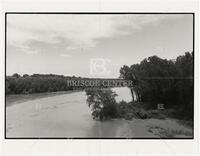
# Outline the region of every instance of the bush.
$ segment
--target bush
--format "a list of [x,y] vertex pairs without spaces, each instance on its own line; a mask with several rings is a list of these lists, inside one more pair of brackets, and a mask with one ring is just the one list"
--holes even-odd
[[118,112],[120,117],[125,119],[127,120],[131,120],[132,118],[141,119],[146,119],[150,117],[150,116],[147,111],[140,106],[138,102],[132,102],[128,103],[124,101],[121,101],[118,106],[119,110]]
[[109,89],[100,89],[95,88],[91,89],[84,90],[86,91],[87,99],[88,106],[91,107],[92,113],[93,118],[95,119],[99,119],[101,120],[111,118],[117,118],[118,116],[118,106],[115,99],[116,94]]
[[165,119],[166,117],[166,115],[164,114],[165,113],[159,110],[149,110],[148,113],[149,118],[161,119]]

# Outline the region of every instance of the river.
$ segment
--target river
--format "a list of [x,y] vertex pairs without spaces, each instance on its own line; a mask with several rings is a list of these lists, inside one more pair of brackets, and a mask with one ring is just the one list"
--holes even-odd
[[[6,137],[15,138],[31,137],[32,138],[91,138],[90,137],[94,138],[101,137],[101,138],[108,137],[134,137],[135,135],[133,131],[130,131],[130,121],[118,119],[103,121],[104,122],[93,120],[91,115],[91,111],[86,102],[86,95],[84,91],[80,91],[78,92],[74,92],[63,94],[57,94],[53,96],[46,96],[45,93],[43,97],[35,98],[17,103],[6,107]],[[119,95],[116,98],[117,101],[123,100],[127,101],[131,101],[131,94],[129,88],[123,87],[125,88],[116,88],[112,89]]]

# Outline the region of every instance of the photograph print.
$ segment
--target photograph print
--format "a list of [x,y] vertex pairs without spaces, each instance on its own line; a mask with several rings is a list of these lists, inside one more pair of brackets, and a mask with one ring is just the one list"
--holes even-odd
[[194,139],[194,133],[194,13],[91,13],[30,13],[12,13],[6,12],[5,17],[6,28],[5,41],[6,46],[5,55],[6,74],[5,79],[5,139],[47,139],[51,138],[62,139],[127,139]]

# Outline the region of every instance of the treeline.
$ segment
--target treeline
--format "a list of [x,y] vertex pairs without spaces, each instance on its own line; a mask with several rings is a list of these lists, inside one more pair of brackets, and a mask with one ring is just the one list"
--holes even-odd
[[6,94],[27,94],[36,93],[51,92],[62,91],[77,90],[95,87],[103,88],[112,87],[112,83],[114,84],[118,84],[119,79],[105,79],[101,78],[101,79],[92,78],[88,78],[71,76],[67,76],[51,74],[37,74],[29,75],[25,74],[22,76],[16,73],[11,76],[6,76]]
[[130,66],[123,66],[120,70],[121,77],[128,80],[133,80],[136,85],[134,86],[134,90],[136,93],[138,100],[147,103],[148,108],[156,108],[157,104],[161,103],[164,104],[165,108],[175,108],[181,112],[185,115],[189,116],[191,118],[193,117],[194,95],[194,76],[193,78],[194,72],[193,61],[194,57],[193,53],[187,52],[186,51],[185,55],[177,57],[175,60],[169,60],[160,58],[156,56],[152,56],[145,59],[138,64],[134,64]]
[[67,85],[67,80],[76,79],[78,79],[79,78],[74,76],[72,77],[67,77],[62,75],[44,74],[37,74],[29,75],[25,74],[22,76],[16,73],[11,76],[6,76],[6,94],[24,94],[37,93],[48,92],[65,91],[77,89],[81,89],[81,87],[76,87]]

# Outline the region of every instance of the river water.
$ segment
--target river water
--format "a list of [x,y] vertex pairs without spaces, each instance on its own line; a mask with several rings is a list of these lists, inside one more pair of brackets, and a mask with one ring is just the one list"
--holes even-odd
[[[15,104],[8,107],[6,107],[6,137],[31,137],[35,138],[54,137],[71,138],[100,137],[129,137],[134,134],[130,133],[129,134],[128,121],[119,119],[104,121],[102,122],[94,120],[92,118],[90,109],[86,103],[86,95],[84,91],[76,92],[51,96],[26,101],[19,104]],[[119,95],[116,98],[117,101],[124,100],[128,102],[131,101],[131,94],[129,89],[125,87],[121,88],[116,88],[112,89]]]

